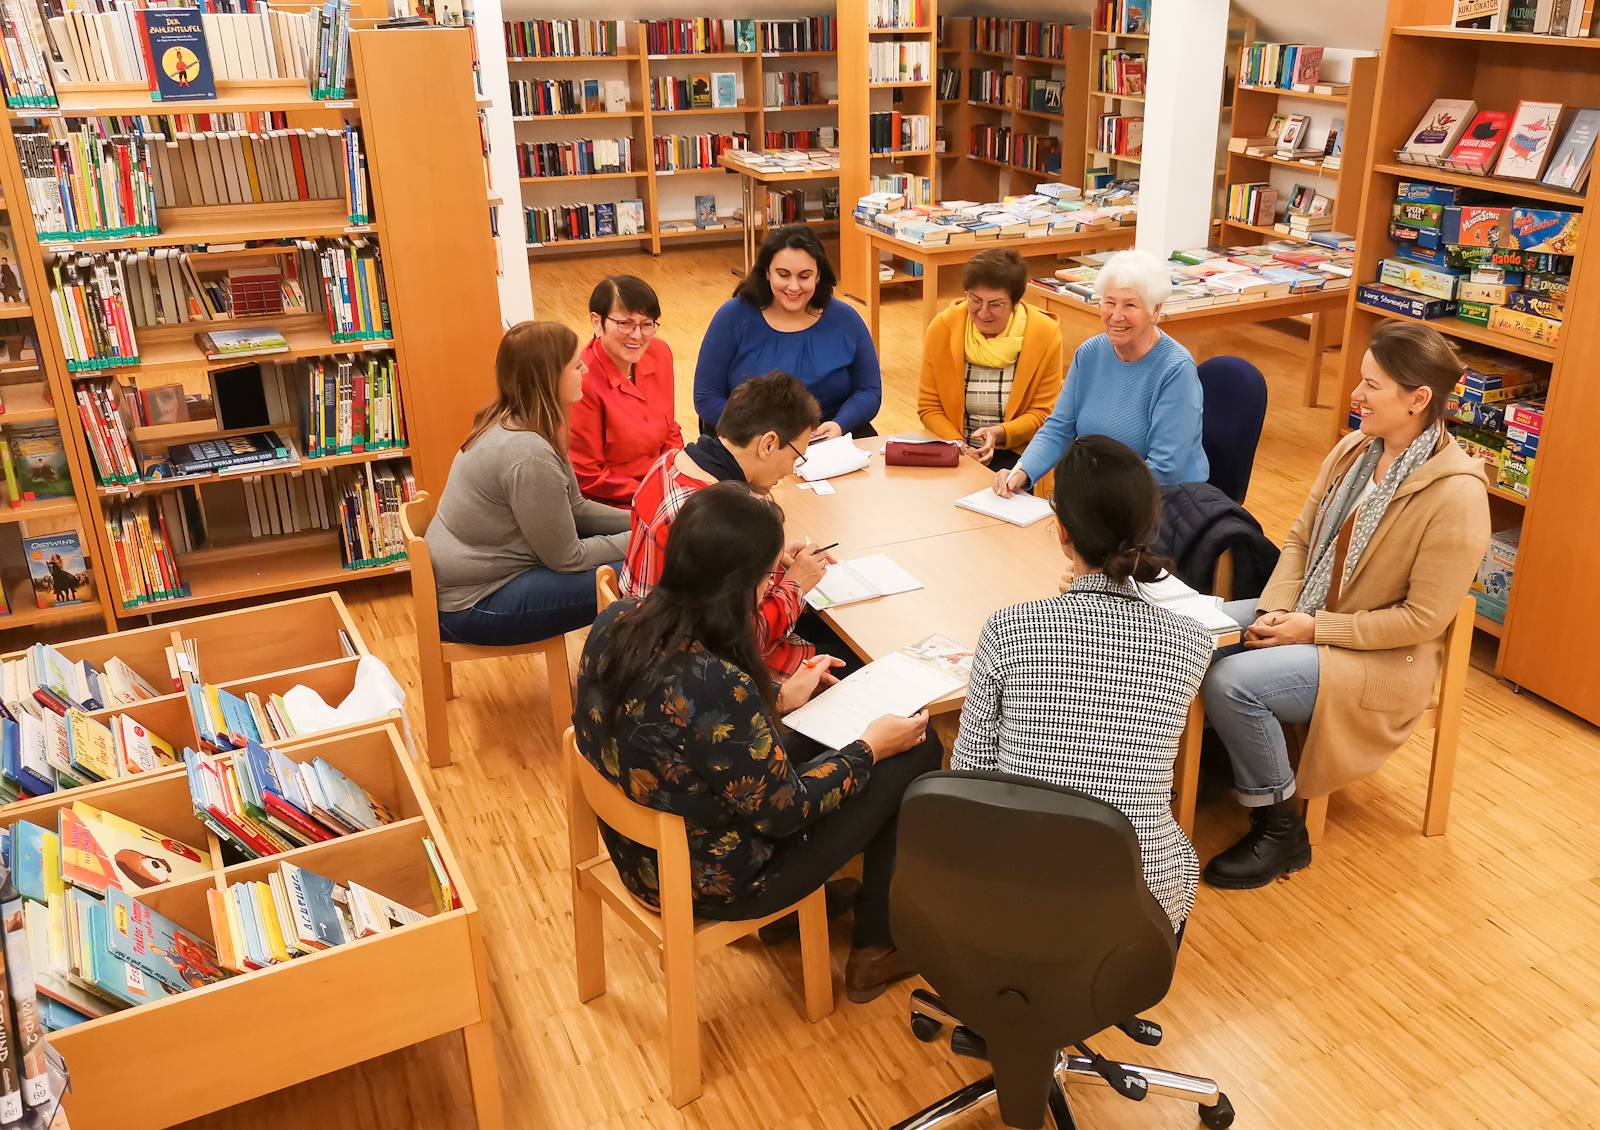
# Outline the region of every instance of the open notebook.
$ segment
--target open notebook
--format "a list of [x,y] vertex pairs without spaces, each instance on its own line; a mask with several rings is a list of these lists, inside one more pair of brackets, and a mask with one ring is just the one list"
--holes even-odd
[[1149,603],[1199,621],[1219,643],[1234,643],[1242,629],[1238,623],[1222,609],[1219,598],[1201,594],[1172,574],[1164,574],[1155,581],[1137,586],[1142,597]]
[[942,636],[931,636],[917,644],[880,658],[813,697],[810,701],[784,717],[786,726],[836,750],[860,738],[870,723],[886,714],[908,717],[930,703],[965,687],[970,674],[972,651]]
[[924,588],[923,584],[885,555],[880,554],[830,565],[818,585],[807,594],[807,601],[811,607],[818,610],[861,602],[879,597]]

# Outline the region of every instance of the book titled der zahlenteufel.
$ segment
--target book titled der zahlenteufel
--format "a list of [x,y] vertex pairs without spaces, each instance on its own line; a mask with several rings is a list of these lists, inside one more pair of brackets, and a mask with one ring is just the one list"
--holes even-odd
[[161,101],[182,101],[216,99],[215,83],[199,9],[141,9],[155,84],[151,98]]

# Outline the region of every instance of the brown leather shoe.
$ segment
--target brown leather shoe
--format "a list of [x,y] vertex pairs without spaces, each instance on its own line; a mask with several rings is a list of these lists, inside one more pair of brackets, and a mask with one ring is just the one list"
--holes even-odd
[[[839,917],[853,909],[859,897],[862,885],[858,878],[844,878],[830,881],[824,887],[827,918],[831,920]],[[760,928],[756,934],[762,943],[769,946],[779,945],[796,936],[799,931],[798,912],[786,915]]]
[[847,996],[852,1002],[862,1004],[870,1002],[882,994],[890,984],[914,975],[915,971],[894,946],[875,946],[862,948],[853,948],[848,959],[845,974]]

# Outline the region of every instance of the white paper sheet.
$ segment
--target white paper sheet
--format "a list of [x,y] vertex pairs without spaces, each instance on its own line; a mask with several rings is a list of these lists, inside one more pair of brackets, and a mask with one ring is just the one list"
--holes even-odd
[[866,467],[870,460],[870,453],[855,446],[851,434],[809,445],[806,449],[804,461],[797,460],[796,472],[805,480],[813,482],[850,473]]
[[923,584],[885,555],[880,554],[830,565],[818,585],[807,594],[808,604],[817,609],[839,606],[922,588]]
[[1164,574],[1155,581],[1137,586],[1143,598],[1149,603],[1197,620],[1214,635],[1240,631],[1239,624],[1221,608],[1220,598],[1201,594],[1172,574]]
[[809,702],[784,717],[786,725],[832,749],[838,749],[860,738],[870,723],[887,714],[908,717],[935,700],[960,689],[965,681],[896,651],[874,662],[820,693]]
[[1052,507],[1047,500],[1025,493],[1017,493],[1008,498],[1002,498],[989,487],[954,501],[957,506],[996,518],[1018,526],[1028,526],[1052,514]]

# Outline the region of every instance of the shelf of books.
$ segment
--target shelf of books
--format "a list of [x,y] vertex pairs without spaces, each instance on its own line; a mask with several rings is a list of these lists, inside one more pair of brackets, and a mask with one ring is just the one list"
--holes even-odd
[[[21,428],[59,428],[54,454],[27,443],[13,523],[0,523],[0,564],[10,530],[46,516],[22,477],[35,462],[55,469],[56,520],[71,524],[64,502],[75,499],[78,524],[60,545],[27,550],[42,563],[28,603],[102,612],[106,622],[384,574],[405,568],[397,507],[421,485],[441,486],[474,408],[491,395],[498,330],[493,239],[474,219],[487,206],[468,31],[439,29],[409,35],[364,27],[344,9],[320,25],[310,12],[206,16],[198,30],[157,8],[129,23],[107,14],[70,14],[122,46],[109,72],[102,54],[51,59],[27,38],[4,66],[8,111],[0,121],[0,175],[12,202],[13,253],[44,332],[5,339],[0,381],[27,381],[5,364],[41,353],[47,381],[12,385]],[[141,78],[149,42],[180,52],[188,80]],[[450,371],[449,389],[408,375]],[[415,73],[454,76],[418,89]]]
[[[77,1130],[158,1130],[458,1029],[465,1037],[479,1126],[502,1125],[485,953],[476,910],[402,736],[403,715],[319,731],[318,710],[350,693],[358,667],[373,663],[338,594],[330,593],[5,655],[5,761],[0,787],[0,844],[17,888],[42,1022],[72,1075],[65,1110]],[[203,1072],[172,1072],[172,1048],[195,1046],[249,1016],[253,1043],[271,1054],[214,1057]]]
[[[873,192],[903,193],[908,205],[927,205],[936,202],[940,159],[935,151],[938,90],[934,82],[939,38],[937,0],[847,0],[839,5],[839,130],[850,143],[840,147],[840,197],[853,202]],[[920,285],[920,279],[906,268],[915,265],[880,262],[867,237],[846,221],[840,231],[840,276],[843,291],[864,300],[874,270],[882,281]],[[854,142],[856,138],[867,138],[866,146]]]
[[[837,159],[837,82],[828,65],[835,55],[834,16],[776,20],[676,18],[642,21],[547,19],[504,22],[513,112],[519,131],[518,153],[526,244],[531,251],[566,251],[594,243],[633,244],[659,254],[662,240],[741,233],[745,222],[735,181],[718,162],[722,153],[733,150],[796,151]],[[763,193],[755,224],[804,221],[820,226],[837,224],[837,192],[819,188]],[[573,182],[612,182],[575,191]]]
[[1467,366],[1447,409],[1449,426],[1463,446],[1486,462],[1494,539],[1474,586],[1482,626],[1499,640],[1495,672],[1591,721],[1600,721],[1600,637],[1574,628],[1600,618],[1600,593],[1582,579],[1600,552],[1600,525],[1593,521],[1592,421],[1600,416],[1600,385],[1589,378],[1600,335],[1600,290],[1581,281],[1600,276],[1600,245],[1591,226],[1597,191],[1590,169],[1600,125],[1600,72],[1593,67],[1593,38],[1502,32],[1499,12],[1478,16],[1479,26],[1454,28],[1452,0],[1391,0],[1378,70],[1370,152],[1362,174],[1364,183],[1338,421],[1340,432],[1353,424],[1346,416],[1366,342],[1383,319],[1422,319],[1453,338]]
[[1091,32],[1062,23],[983,17],[944,19],[937,82],[947,138],[943,157],[941,191],[945,196],[963,199],[999,199],[1008,194],[1030,194],[1042,180],[1079,184],[1078,154],[1084,151],[1085,100],[1090,62]]
[[1085,189],[1101,187],[1113,180],[1138,180],[1144,125],[1144,93],[1148,77],[1147,61],[1153,0],[1095,0],[1092,23],[1084,138],[1084,160],[1081,186]]

